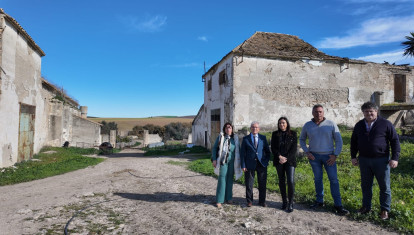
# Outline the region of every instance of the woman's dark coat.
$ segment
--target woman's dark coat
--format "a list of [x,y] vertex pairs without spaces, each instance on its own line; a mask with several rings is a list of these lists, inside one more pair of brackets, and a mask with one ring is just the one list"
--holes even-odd
[[[284,157],[288,158],[286,163],[292,166],[296,167],[296,163],[297,143],[297,133],[293,131],[290,131],[291,135],[287,134],[286,132],[285,147],[287,149],[287,153]],[[282,136],[280,132],[281,131],[275,131],[272,133],[271,144],[271,150],[274,156],[274,158],[273,162],[274,166],[279,165],[279,155],[281,155],[279,150],[280,142],[281,140],[282,142]]]

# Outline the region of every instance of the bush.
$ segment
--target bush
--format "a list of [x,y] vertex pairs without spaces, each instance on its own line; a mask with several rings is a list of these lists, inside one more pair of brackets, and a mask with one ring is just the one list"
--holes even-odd
[[133,127],[133,130],[128,133],[131,135],[135,135],[139,137],[137,138],[143,138],[143,132],[144,130],[148,130],[149,132],[149,134],[158,134],[161,138],[164,136],[165,128],[157,125],[149,124],[147,124],[143,126],[138,126]]
[[117,136],[116,140],[117,144],[119,142],[123,142],[128,143],[132,141],[132,138],[127,136],[125,137]]
[[188,136],[188,135],[191,131],[191,125],[190,123],[186,123],[174,122],[176,123],[171,123],[167,125],[164,126],[165,128],[164,140],[168,140],[172,138],[176,140],[182,140],[189,137]]
[[101,124],[102,124],[101,129],[101,134],[108,134],[108,135],[110,134],[110,130],[118,130],[117,123],[113,122],[109,122],[107,123],[106,121],[102,121]]

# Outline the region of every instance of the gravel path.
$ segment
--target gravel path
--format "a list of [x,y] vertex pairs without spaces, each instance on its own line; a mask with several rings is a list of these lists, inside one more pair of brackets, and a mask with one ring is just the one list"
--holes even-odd
[[[391,234],[386,230],[373,224],[356,222],[329,212],[312,211],[306,206],[296,204],[294,212],[288,213],[280,210],[280,196],[268,193],[267,208],[256,206],[249,208],[245,207],[245,189],[243,185],[234,184],[234,205],[224,205],[224,209],[218,209],[213,205],[215,198],[216,179],[186,170],[182,163],[188,161],[189,156],[165,157],[144,157],[141,151],[134,149],[128,149],[111,156],[102,163],[96,166],[49,178],[21,184],[0,187],[0,234],[63,234],[66,224],[69,234],[363,234]],[[258,193],[256,189],[254,195],[256,200]]]

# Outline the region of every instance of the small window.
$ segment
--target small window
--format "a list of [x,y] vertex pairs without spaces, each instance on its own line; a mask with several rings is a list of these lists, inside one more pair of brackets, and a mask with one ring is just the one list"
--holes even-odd
[[220,109],[214,109],[212,110],[211,111],[211,121],[220,121]]
[[207,84],[208,86],[208,90],[209,92],[212,88],[212,80],[210,79]]
[[219,77],[219,85],[225,84],[226,82],[226,71],[224,70],[220,72]]

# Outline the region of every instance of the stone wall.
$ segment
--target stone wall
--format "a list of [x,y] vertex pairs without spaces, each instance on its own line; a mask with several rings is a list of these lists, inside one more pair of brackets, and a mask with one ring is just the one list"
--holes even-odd
[[[211,114],[213,110],[220,110],[220,127],[227,121],[233,123],[235,133],[245,127],[249,127],[252,121],[259,121],[262,131],[271,131],[277,129],[277,120],[282,116],[286,116],[293,127],[300,127],[312,118],[312,107],[316,104],[323,104],[325,111],[325,117],[343,125],[352,126],[363,117],[360,107],[364,102],[371,101],[376,102],[377,94],[381,94],[381,103],[394,103],[394,78],[396,74],[402,74],[406,76],[406,102],[412,102],[414,97],[414,73],[412,67],[396,66],[372,63],[361,61],[352,61],[348,63],[329,61],[298,60],[294,61],[243,56],[236,56],[230,53],[204,75],[204,104],[193,122],[192,134],[194,144],[210,148],[213,141]],[[225,84],[220,84],[220,75],[224,70],[227,77]],[[207,134],[207,145],[205,145],[205,130]],[[395,114],[387,115],[395,120]]]
[[404,70],[394,71],[385,65],[363,62],[346,65],[325,62],[272,60],[260,58],[243,57],[243,62],[237,65],[234,59],[234,117],[233,121],[237,129],[250,126],[251,121],[255,120],[260,122],[263,129],[271,130],[277,128],[276,122],[280,116],[287,116],[293,126],[301,126],[312,118],[312,105],[319,103],[325,107],[325,116],[340,124],[352,126],[363,117],[359,107],[366,101],[373,101],[373,94],[377,91],[383,92],[384,103],[390,103],[394,101],[394,72],[405,73],[407,77],[407,93],[411,99],[413,95],[413,73]]
[[94,122],[92,122],[84,118],[76,116],[73,117],[72,132],[72,146],[83,147],[83,148],[88,147],[90,148],[95,146],[99,146],[100,144],[100,125]]
[[193,135],[192,143],[199,146],[205,146],[205,134],[207,130],[208,132],[208,125],[206,117],[206,112],[207,112],[203,104],[193,122],[192,127],[192,137]]
[[148,130],[144,130],[143,139],[143,143],[144,147],[148,146],[150,144],[162,142],[162,138],[157,134],[149,134],[149,132]]

